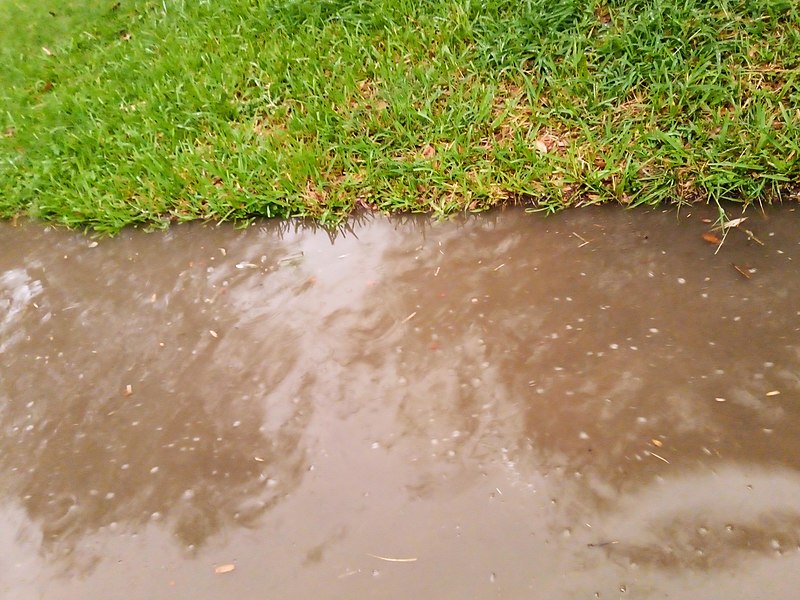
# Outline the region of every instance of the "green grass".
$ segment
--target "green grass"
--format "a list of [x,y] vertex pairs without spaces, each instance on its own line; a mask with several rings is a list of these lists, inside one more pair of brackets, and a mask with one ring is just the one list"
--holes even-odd
[[332,224],[360,205],[385,211],[478,212],[503,202],[524,202],[542,210],[613,201],[628,205],[700,201],[765,202],[784,197],[800,182],[800,3],[790,0],[231,0],[104,0],[0,0],[0,217],[26,216],[107,233],[131,224],[156,228],[180,220],[307,216]]

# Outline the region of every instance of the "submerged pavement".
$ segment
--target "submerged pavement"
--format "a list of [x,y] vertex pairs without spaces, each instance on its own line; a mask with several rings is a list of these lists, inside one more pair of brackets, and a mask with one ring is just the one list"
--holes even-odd
[[96,240],[35,225],[0,228],[0,598],[255,598],[789,598],[800,588],[800,230],[794,205],[748,212],[748,220],[728,231],[717,253],[707,206],[660,212],[582,209],[545,218],[513,209],[439,224],[424,218],[362,217],[335,234],[296,223],[271,222],[244,229],[189,224],[158,233],[126,232],[114,240]]

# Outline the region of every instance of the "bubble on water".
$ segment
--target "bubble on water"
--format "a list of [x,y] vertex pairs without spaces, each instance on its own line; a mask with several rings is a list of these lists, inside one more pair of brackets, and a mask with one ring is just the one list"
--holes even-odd
[[186,489],[182,494],[182,498],[185,500],[190,500],[194,498],[195,494],[194,490],[190,489]]
[[613,350],[617,350],[619,347],[619,345],[615,343],[611,343],[610,345],[609,343],[609,348]]
[[110,500],[114,498],[115,497],[115,493],[113,492],[109,492],[105,494],[105,499]]
[[380,571],[377,569],[373,569],[372,571],[372,575],[373,577],[377,577],[380,575]]
[[241,421],[237,420],[238,421],[234,421],[232,425],[234,427],[239,427],[241,425]]
[[583,440],[588,440],[589,438],[589,434],[583,431],[581,431],[578,437]]
[[653,334],[655,334],[659,333],[659,329],[655,328],[649,328],[649,332]]
[[151,514],[151,519],[155,521],[156,521],[160,520],[162,515],[161,514],[160,512],[156,511]]
[[702,526],[698,528],[698,533],[702,536],[704,536],[708,534],[709,530],[705,527]]
[[157,466],[155,466],[150,469],[150,473],[153,474],[157,473],[159,471],[159,467]]
[[120,466],[122,467],[119,467],[123,470],[125,470],[129,469],[130,465],[127,463],[124,464]]
[[678,277],[677,280],[678,283],[681,284],[681,285],[686,283],[686,279],[682,277]]

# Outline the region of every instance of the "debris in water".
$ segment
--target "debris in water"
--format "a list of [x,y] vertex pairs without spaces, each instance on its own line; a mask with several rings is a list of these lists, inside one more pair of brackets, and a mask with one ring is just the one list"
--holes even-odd
[[743,217],[728,221],[722,224],[721,229],[726,229],[734,227],[737,227],[749,218],[747,217]]
[[707,232],[702,235],[702,239],[709,243],[717,245],[721,244],[722,240],[718,236],[711,232]]
[[587,547],[592,548],[596,548],[605,547],[605,546],[618,544],[620,542],[617,540],[612,540],[610,541],[603,542],[597,543],[589,543],[588,542]]
[[125,395],[128,396],[132,395],[133,391],[132,390],[132,386],[131,384],[127,384],[125,390]]
[[217,566],[214,570],[215,574],[224,574],[229,573],[235,570],[235,564],[225,564]]
[[751,277],[749,273],[734,263],[730,263],[733,267],[738,273],[744,277],[749,280]]
[[650,455],[662,461],[667,464],[670,464],[668,460],[657,454],[652,452],[649,452]]
[[88,248],[95,248],[99,245],[97,241],[92,241],[88,246]]
[[726,402],[726,399],[721,397],[715,397],[715,401],[720,402]]
[[651,441],[653,445],[657,446],[658,447],[662,447],[663,443],[659,440],[657,439],[652,439]]
[[780,395],[781,392],[777,390],[773,390],[773,391],[768,392],[767,391],[766,396],[775,396]]
[[405,318],[401,323],[405,323],[407,322],[416,316],[417,312],[415,311],[414,311]]
[[403,562],[401,563],[410,562],[417,562],[417,557],[405,558],[396,558],[386,557],[369,553],[367,555],[376,559],[391,562]]
[[244,269],[249,268],[247,269],[257,268],[257,265],[249,262],[239,262],[234,266],[238,269]]
[[577,247],[580,248],[590,243],[590,242],[575,232],[572,232],[572,235],[576,237],[583,242],[582,244]]
[[218,338],[218,336],[217,332],[213,330],[209,330],[209,333],[212,337],[217,338]]

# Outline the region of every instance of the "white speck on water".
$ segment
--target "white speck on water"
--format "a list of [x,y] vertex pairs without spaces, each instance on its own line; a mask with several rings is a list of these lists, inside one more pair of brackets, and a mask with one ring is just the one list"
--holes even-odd
[[636,419],[638,424],[643,424],[647,423],[648,419],[646,417],[640,416]]
[[234,421],[232,425],[234,427],[239,427],[241,425],[241,421],[237,420],[238,421]]
[[455,430],[451,433],[451,437],[456,438],[460,437],[461,433],[459,430]]
[[150,469],[150,473],[153,474],[157,473],[159,471],[159,467],[157,466],[155,466]]
[[617,350],[619,347],[619,345],[615,343],[611,343],[610,345],[609,343],[609,348],[613,350]]
[[472,303],[476,303],[478,302],[478,298],[472,298],[471,301]]
[[110,500],[114,498],[115,497],[115,493],[113,492],[108,492],[107,494],[106,492],[105,498],[106,500]]
[[578,437],[583,440],[588,440],[589,438],[589,437],[588,433],[581,431],[583,432],[580,432]]
[[123,470],[125,470],[129,469],[130,465],[127,463],[124,464],[120,466],[122,467],[119,467]]
[[650,333],[655,334],[659,333],[659,330],[656,328],[650,328],[649,331]]
[[631,348],[630,349],[634,351],[637,351],[638,349],[638,347],[633,345],[629,347]]
[[161,513],[157,511],[151,514],[151,519],[155,521],[157,521],[161,519]]
[[735,316],[733,319],[734,322],[738,322],[741,321],[741,317],[739,316]]
[[648,272],[648,277],[650,278],[654,278],[655,276],[653,272]]
[[195,494],[194,490],[190,489],[186,489],[182,494],[182,498],[185,500],[190,500],[194,498]]
[[686,279],[682,277],[678,277],[680,278],[677,278],[677,282],[682,285],[686,283]]
[[379,449],[380,447],[380,443],[378,442],[374,442],[371,444],[371,448],[374,449]]

